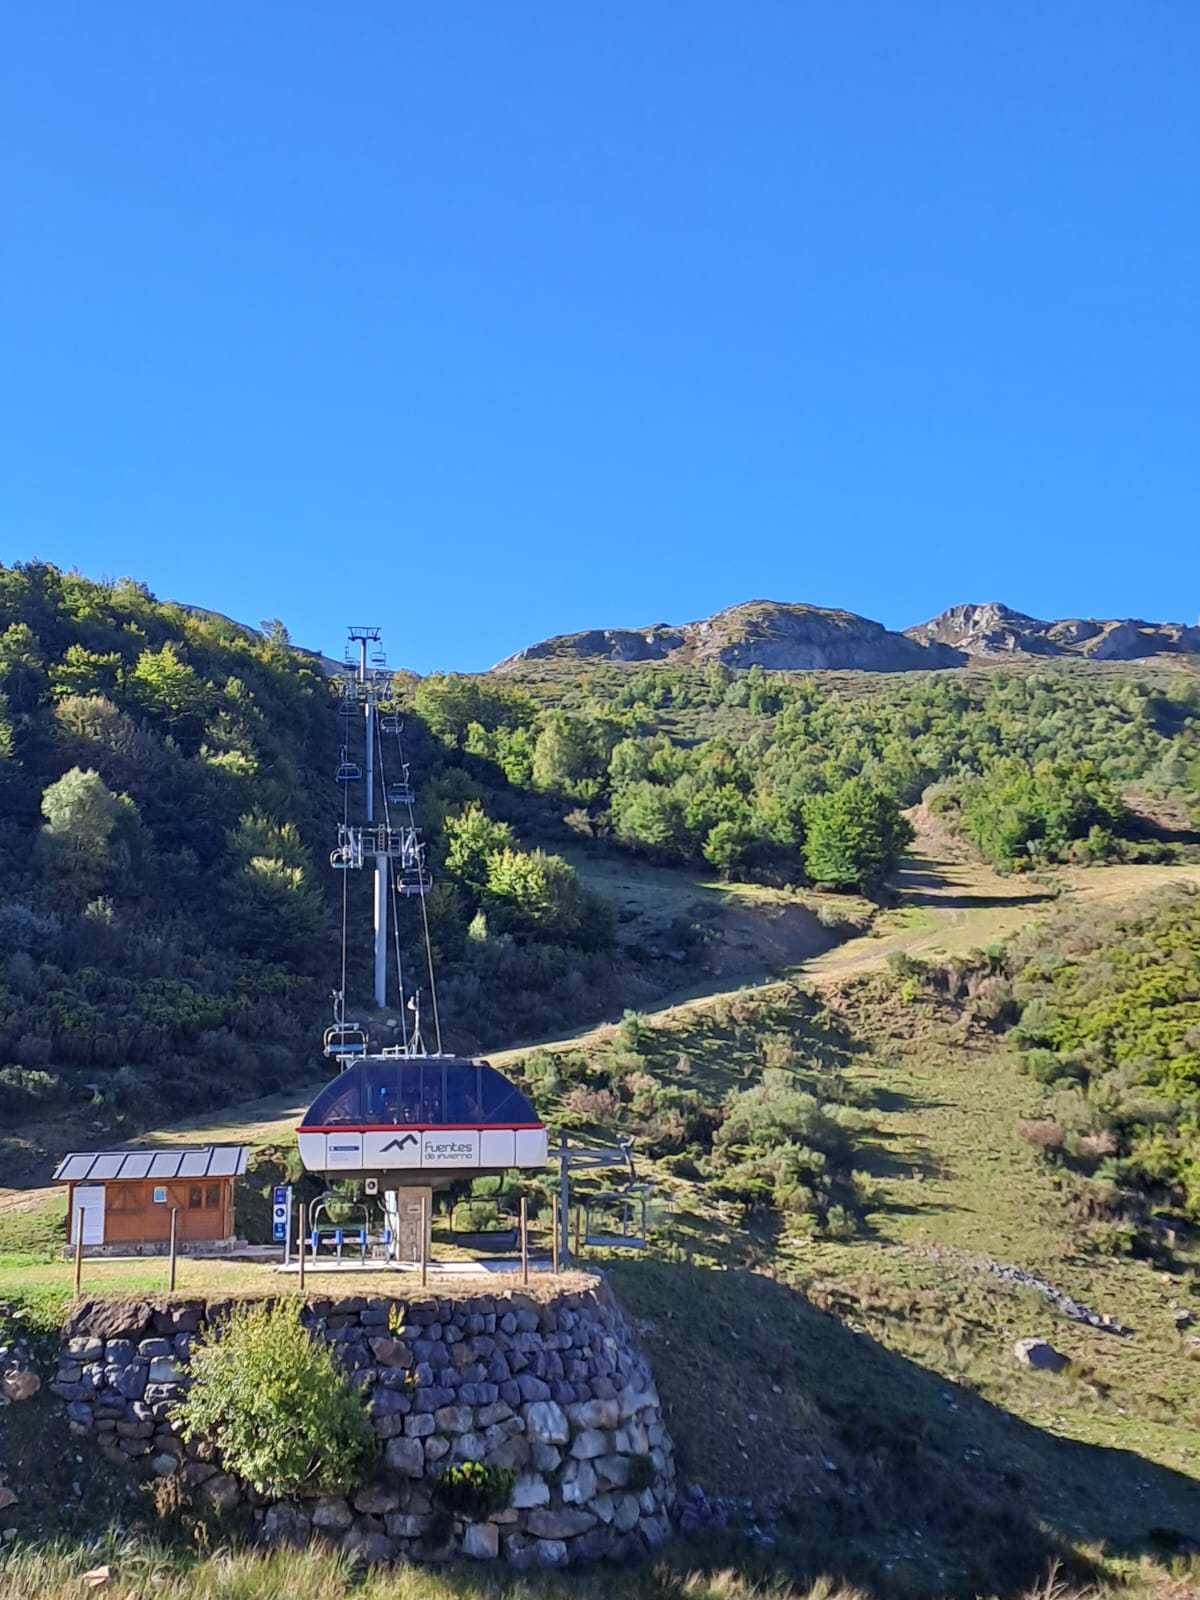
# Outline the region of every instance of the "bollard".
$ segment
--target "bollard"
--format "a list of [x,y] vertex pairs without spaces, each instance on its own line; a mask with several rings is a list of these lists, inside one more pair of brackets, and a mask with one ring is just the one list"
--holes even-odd
[[176,1286],[177,1244],[177,1224],[178,1208],[173,1206],[170,1213],[169,1271],[169,1281],[168,1286],[169,1292],[174,1293]]

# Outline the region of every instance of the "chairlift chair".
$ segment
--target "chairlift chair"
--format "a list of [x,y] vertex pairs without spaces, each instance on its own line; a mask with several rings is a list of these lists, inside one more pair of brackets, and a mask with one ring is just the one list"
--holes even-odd
[[410,779],[410,768],[408,763],[404,763],[402,769],[402,778],[395,780],[390,780],[388,784],[388,792],[389,800],[401,804],[411,805],[415,799],[415,792]]
[[399,736],[403,732],[404,724],[403,718],[399,715],[394,713],[383,713],[380,720],[380,729],[383,734]]
[[637,1183],[620,1189],[592,1194],[584,1198],[584,1241],[587,1245],[603,1248],[645,1249],[647,1240],[647,1217],[648,1185]]
[[323,1044],[323,1052],[326,1057],[341,1059],[365,1055],[369,1041],[367,1031],[361,1024],[341,1022],[325,1028]]
[[407,897],[416,896],[423,896],[428,893],[432,886],[432,878],[428,870],[423,866],[404,868],[399,875],[396,886],[398,893]]
[[[451,1233],[455,1245],[476,1253],[510,1254],[517,1249],[519,1242],[519,1227],[517,1218],[511,1208],[499,1202],[494,1203],[463,1199],[455,1205],[451,1214]],[[460,1225],[459,1217],[463,1207],[477,1206],[489,1203],[496,1214],[496,1226],[483,1228]]]
[[343,746],[341,750],[341,757],[336,773],[336,782],[341,783],[360,781],[362,777],[361,767],[357,763],[349,759],[347,747]]

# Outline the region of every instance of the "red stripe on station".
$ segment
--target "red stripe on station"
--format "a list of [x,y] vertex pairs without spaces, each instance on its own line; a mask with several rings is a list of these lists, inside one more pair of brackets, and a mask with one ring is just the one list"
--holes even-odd
[[356,1133],[445,1132],[468,1131],[478,1132],[491,1131],[545,1131],[545,1125],[536,1123],[504,1124],[421,1124],[414,1123],[377,1124],[364,1125],[341,1124],[337,1125],[302,1125],[293,1130],[299,1133],[316,1133],[335,1134]]

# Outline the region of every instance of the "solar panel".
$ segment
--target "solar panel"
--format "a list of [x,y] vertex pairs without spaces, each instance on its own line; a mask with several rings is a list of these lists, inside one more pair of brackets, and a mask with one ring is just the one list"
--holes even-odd
[[152,1158],[149,1170],[146,1175],[151,1178],[173,1178],[178,1175],[180,1163],[182,1158],[180,1152],[176,1151],[157,1152]]
[[212,1152],[208,1175],[216,1177],[238,1176],[245,1172],[248,1153],[246,1147],[215,1147]]
[[208,1177],[234,1177],[243,1175],[247,1168],[249,1148],[244,1146],[208,1146],[199,1148],[140,1149],[111,1152],[74,1152],[64,1157],[54,1172],[54,1181],[77,1183],[87,1181],[103,1182],[149,1179],[190,1179]]
[[73,1153],[64,1158],[55,1173],[55,1181],[70,1182],[82,1181],[87,1175],[95,1158],[91,1153]]
[[88,1176],[90,1181],[98,1181],[114,1178],[120,1174],[126,1159],[125,1154],[120,1152],[107,1152],[96,1155]]

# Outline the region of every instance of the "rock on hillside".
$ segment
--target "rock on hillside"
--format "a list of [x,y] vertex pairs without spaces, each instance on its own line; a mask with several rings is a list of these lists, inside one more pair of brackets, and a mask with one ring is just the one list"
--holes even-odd
[[1140,620],[1064,619],[1044,622],[995,602],[976,605],[965,604],[950,608],[928,622],[906,630],[907,637],[920,644],[948,646],[971,657],[992,658],[1025,655],[1052,656],[1078,655],[1098,660],[1131,660],[1166,652],[1200,653],[1200,628],[1177,623],[1150,623]]
[[498,664],[494,671],[505,672],[523,663],[546,660],[661,661],[674,665],[718,662],[736,669],[755,665],[778,670],[852,669],[884,672],[951,667],[964,664],[962,652],[935,638],[920,640],[891,632],[880,624],[847,611],[765,601],[756,601],[729,608],[706,620],[670,627],[660,622],[639,630],[594,630],[559,636],[528,647]]

